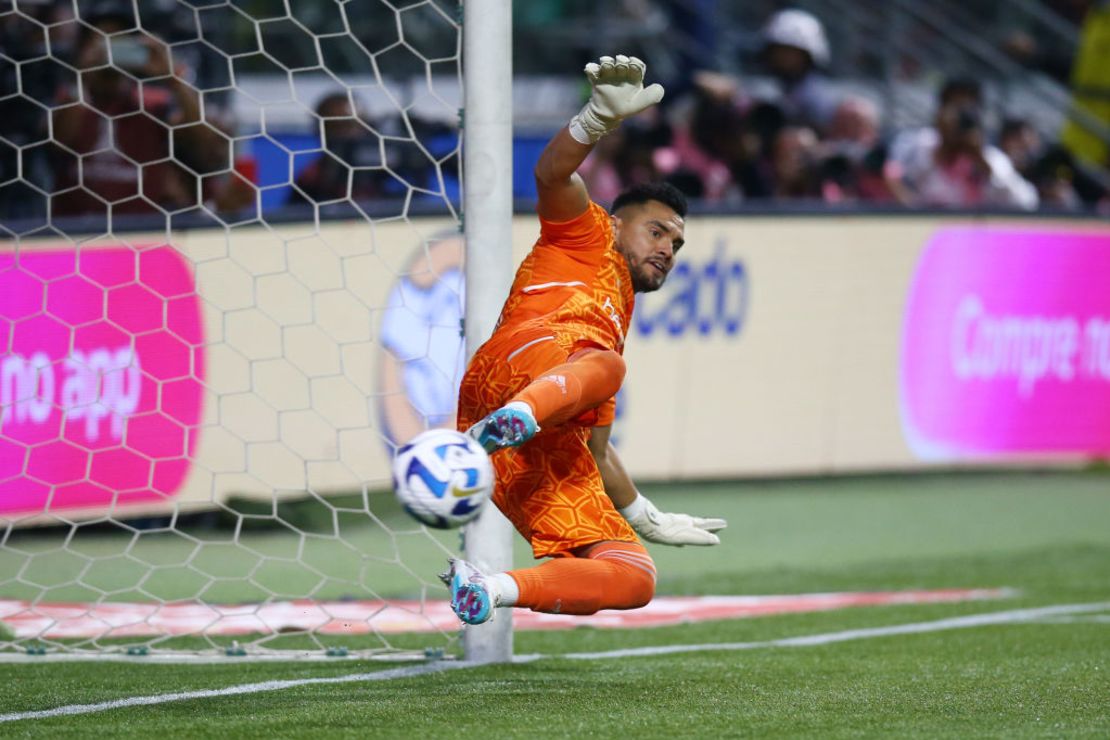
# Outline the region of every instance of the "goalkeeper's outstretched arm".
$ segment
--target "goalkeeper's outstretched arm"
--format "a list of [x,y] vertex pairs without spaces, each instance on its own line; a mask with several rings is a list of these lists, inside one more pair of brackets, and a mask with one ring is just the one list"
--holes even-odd
[[579,113],[551,139],[542,153],[535,170],[538,193],[538,213],[544,220],[558,222],[570,220],[582,214],[588,206],[588,196],[584,183],[576,171],[601,137],[618,127],[622,120],[659,102],[663,96],[663,87],[656,83],[644,89],[643,82],[646,65],[636,57],[601,57],[598,62],[586,65],[585,73],[591,85],[591,97]]
[[609,439],[611,427],[594,427],[589,441],[589,447],[600,472],[606,493],[618,510],[640,537],[651,542],[676,546],[691,545],[717,545],[720,541],[717,532],[727,526],[725,519],[697,517],[679,513],[667,513],[659,511],[652,502],[638,492]]

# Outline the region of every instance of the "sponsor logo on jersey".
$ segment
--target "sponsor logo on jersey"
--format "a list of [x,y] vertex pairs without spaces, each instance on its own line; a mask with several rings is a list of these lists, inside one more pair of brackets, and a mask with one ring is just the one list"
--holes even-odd
[[623,344],[624,338],[624,331],[622,319],[612,302],[611,297],[607,296],[602,306],[603,310],[616,327],[620,340]]

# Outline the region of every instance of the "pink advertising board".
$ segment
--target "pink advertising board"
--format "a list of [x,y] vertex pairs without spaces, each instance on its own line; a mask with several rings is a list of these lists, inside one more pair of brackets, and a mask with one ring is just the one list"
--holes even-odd
[[200,307],[190,266],[177,251],[166,245],[0,252],[0,516],[117,506],[172,498],[183,485],[197,441],[204,372]]
[[1011,458],[1021,456],[1104,456],[1110,454],[1110,229],[1054,230],[1041,228],[960,226],[939,229],[925,248],[916,269],[909,296],[902,340],[900,382],[903,430],[911,449],[923,459],[944,460]]

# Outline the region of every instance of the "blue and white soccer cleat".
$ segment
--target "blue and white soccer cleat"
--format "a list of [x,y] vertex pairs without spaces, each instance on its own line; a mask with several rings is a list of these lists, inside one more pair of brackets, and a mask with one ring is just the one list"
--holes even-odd
[[539,430],[539,426],[525,403],[511,403],[489,414],[466,432],[477,441],[489,453],[505,447],[518,447],[533,437]]
[[491,584],[483,573],[474,566],[464,560],[451,558],[449,562],[449,571],[439,576],[449,588],[451,595],[451,607],[463,623],[474,625],[492,620],[497,603],[497,597],[491,588]]

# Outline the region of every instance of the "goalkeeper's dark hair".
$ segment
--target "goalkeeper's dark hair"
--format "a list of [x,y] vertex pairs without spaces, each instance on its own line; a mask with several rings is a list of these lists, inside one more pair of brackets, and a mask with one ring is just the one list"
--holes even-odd
[[653,201],[657,201],[671,208],[681,217],[685,218],[687,211],[687,201],[683,193],[671,184],[663,182],[645,183],[633,186],[620,193],[613,203],[612,208],[613,213],[628,205],[638,205]]

